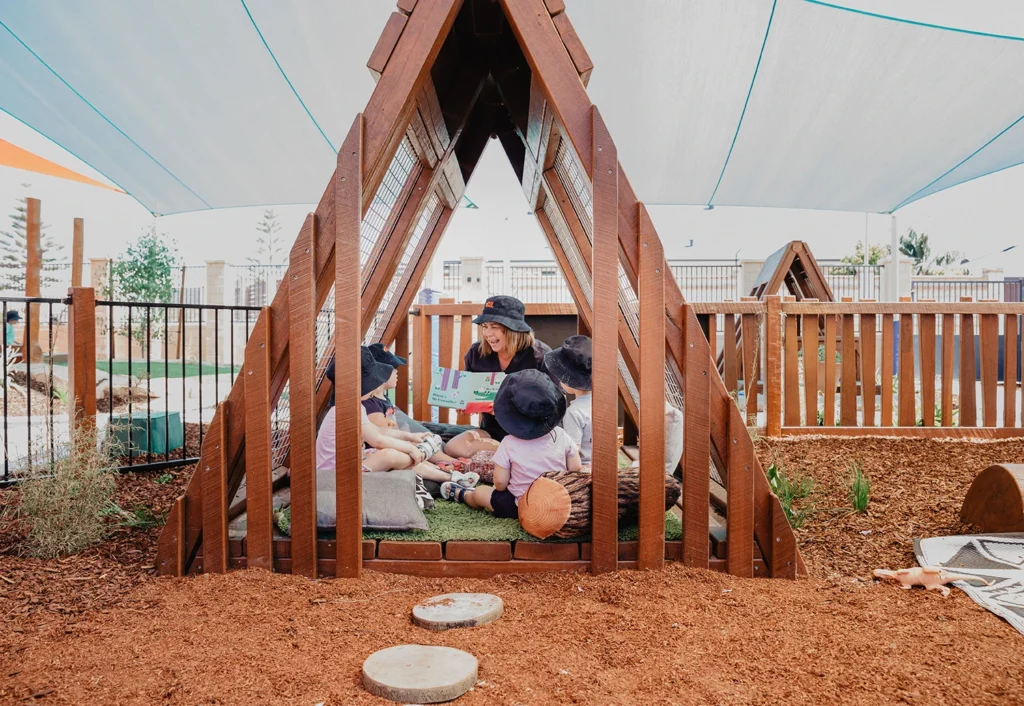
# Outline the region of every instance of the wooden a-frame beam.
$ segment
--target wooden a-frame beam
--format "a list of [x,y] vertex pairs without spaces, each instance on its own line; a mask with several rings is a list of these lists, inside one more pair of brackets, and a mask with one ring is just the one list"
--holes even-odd
[[[534,213],[552,252],[555,256],[568,286],[579,316],[587,331],[593,331],[593,315],[582,286],[575,274],[558,239],[553,226],[543,208],[538,208]],[[637,406],[621,373],[617,370],[617,380],[619,395],[625,413],[634,424],[638,424],[639,414]]]
[[[592,150],[593,138],[591,102],[542,0],[500,0],[503,10],[533,72],[539,76],[547,99],[575,150],[588,177],[593,183],[594,171]],[[731,399],[720,375],[711,375],[710,416],[712,455],[720,472],[725,472],[730,442],[729,432],[730,416],[736,416],[732,428],[737,429],[744,425],[741,413]],[[618,184],[619,238],[621,261],[632,286],[636,288],[639,263],[637,240],[638,233],[637,212],[638,201],[620,164],[618,164]],[[772,551],[775,543],[771,515],[772,493],[758,459],[753,455],[755,492],[755,535],[767,565],[772,566]],[[683,308],[685,300],[674,278],[666,276],[666,344],[669,355],[678,370],[685,370]],[[797,573],[807,573],[797,550]],[[748,439],[738,441],[745,445],[753,443]]]
[[[461,5],[461,0],[437,0],[417,4],[393,53],[400,61],[389,61],[363,113],[368,128],[363,140],[362,213],[366,212],[408,125],[420,89]],[[182,503],[176,503],[158,543],[157,570],[162,573],[174,573],[180,553],[187,571],[198,549],[202,532],[201,483],[196,475],[189,483]],[[271,381],[271,407],[275,404],[287,380],[288,321],[286,316],[289,276],[287,272],[267,312],[269,316]],[[244,452],[244,414],[228,415],[225,437],[228,447],[225,456],[230,469],[228,480],[228,497],[233,497],[245,474]],[[318,310],[322,305],[335,279],[334,237],[319,237],[316,243],[316,297]],[[315,211],[318,234],[335,233],[335,208],[336,174],[332,174]],[[229,394],[227,408],[245,410],[244,386],[236,383]],[[174,515],[183,506],[185,518]]]

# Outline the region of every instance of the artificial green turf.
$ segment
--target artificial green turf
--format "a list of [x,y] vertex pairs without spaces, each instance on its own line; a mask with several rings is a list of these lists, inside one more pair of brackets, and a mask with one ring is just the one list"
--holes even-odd
[[[523,530],[517,520],[496,518],[484,511],[474,510],[463,504],[437,500],[435,508],[425,513],[430,529],[426,531],[413,530],[401,532],[364,530],[363,539],[406,541],[431,541],[444,542],[453,540],[466,541],[512,541],[517,540],[538,541]],[[677,540],[681,538],[681,520],[671,512],[666,512],[666,540]],[[619,540],[634,540],[638,538],[638,526],[631,525],[619,528]],[[545,541],[560,542],[591,541],[588,535],[570,540],[551,539]]]
[[[154,378],[179,378],[184,377],[192,377],[217,373],[236,373],[240,366],[233,367],[227,364],[221,364],[216,366],[212,363],[206,362],[202,363],[201,370],[199,364],[189,362],[182,365],[181,361],[168,361],[156,360],[150,361],[148,371],[146,360],[133,360],[130,368],[132,376],[137,377],[148,375]],[[129,375],[129,366],[127,360],[114,360],[112,364],[108,361],[97,361],[97,369],[115,375]]]

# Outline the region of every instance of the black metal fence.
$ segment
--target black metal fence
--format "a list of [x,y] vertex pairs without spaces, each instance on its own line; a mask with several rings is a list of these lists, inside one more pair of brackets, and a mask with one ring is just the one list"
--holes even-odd
[[[0,485],[9,483],[39,464],[53,463],[58,449],[67,434],[66,416],[67,384],[66,367],[67,353],[67,306],[70,300],[63,298],[2,297],[0,301],[0,308],[5,326],[2,356],[2,402],[3,470]],[[10,322],[6,319],[11,312],[17,312],[17,319]]]
[[926,280],[917,279],[912,281],[911,288],[912,297],[915,301],[924,300],[934,300],[938,302],[958,302],[968,296],[974,301],[990,300],[1004,302],[1019,302],[1024,301],[1024,278],[1008,278],[999,280],[936,279]]
[[96,301],[98,353],[106,354],[97,363],[99,377],[105,377],[96,390],[98,417],[106,416],[106,427],[120,456],[121,470],[153,470],[197,462],[206,426],[212,420],[217,405],[227,397],[243,360],[245,344],[261,308],[247,306]]

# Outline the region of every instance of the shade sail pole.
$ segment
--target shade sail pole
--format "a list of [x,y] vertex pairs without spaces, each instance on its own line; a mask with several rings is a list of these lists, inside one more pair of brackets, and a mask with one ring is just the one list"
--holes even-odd
[[890,214],[891,220],[891,256],[892,270],[891,281],[892,285],[891,298],[892,301],[899,301],[900,293],[899,262],[900,256],[897,222],[895,214]]

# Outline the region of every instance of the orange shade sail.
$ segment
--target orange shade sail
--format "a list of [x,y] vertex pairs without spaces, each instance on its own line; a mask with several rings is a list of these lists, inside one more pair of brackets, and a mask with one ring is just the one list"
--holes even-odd
[[50,161],[1,139],[0,140],[0,166],[4,166],[42,174],[99,187],[121,193],[125,193],[116,188],[85,176],[72,170]]

